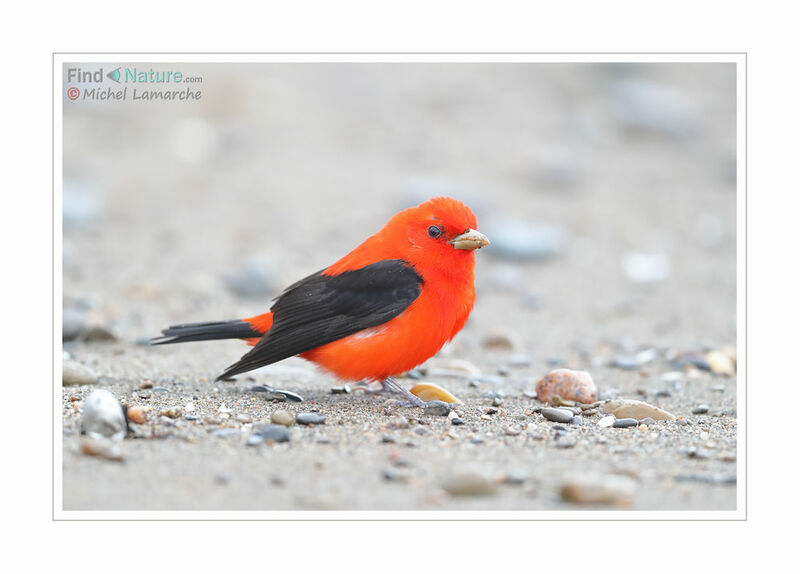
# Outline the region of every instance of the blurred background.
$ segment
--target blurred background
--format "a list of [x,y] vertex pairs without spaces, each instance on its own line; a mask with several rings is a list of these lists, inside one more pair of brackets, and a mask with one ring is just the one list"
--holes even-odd
[[[492,333],[505,333],[537,363],[605,361],[643,347],[686,349],[736,344],[736,72],[733,64],[430,64],[215,64],[135,65],[139,69],[178,70],[203,82],[177,87],[203,91],[200,101],[72,101],[64,97],[63,279],[65,340],[76,335],[142,342],[172,323],[237,318],[263,312],[286,285],[333,262],[379,228],[394,212],[436,195],[450,195],[470,204],[493,245],[477,253],[478,304],[463,334],[452,343],[466,353]],[[191,372],[206,360],[195,350],[169,369],[174,376]],[[208,375],[214,375],[240,354],[232,349],[208,358]],[[160,376],[164,368],[155,358],[138,366],[146,376]],[[64,65],[91,70],[127,64]]]

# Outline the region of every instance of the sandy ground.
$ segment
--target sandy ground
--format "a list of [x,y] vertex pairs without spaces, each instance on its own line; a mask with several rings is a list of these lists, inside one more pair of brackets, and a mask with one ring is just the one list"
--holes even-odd
[[[64,102],[64,309],[114,333],[113,341],[65,341],[64,350],[99,375],[98,384],[58,388],[63,400],[63,509],[70,510],[125,509],[330,510],[492,510],[608,508],[563,501],[559,490],[572,476],[623,477],[633,486],[627,508],[638,510],[731,510],[736,508],[737,378],[677,367],[670,361],[677,353],[736,346],[735,76],[732,66],[689,65],[651,66],[559,65],[175,66],[202,79],[202,102]],[[473,206],[488,236],[511,235],[478,253],[476,308],[463,332],[429,364],[425,379],[445,386],[463,401],[461,425],[408,408],[385,409],[386,397],[330,393],[340,383],[295,358],[229,382],[213,383],[214,377],[247,350],[235,340],[148,348],[141,342],[173,323],[243,317],[263,312],[283,287],[337,259],[401,208],[438,193],[456,196]],[[599,415],[561,431],[533,410],[543,404],[523,394],[555,366],[587,369],[605,396],[646,400],[689,422],[659,422],[646,428],[599,428]],[[78,422],[85,397],[95,388],[107,388],[126,404],[148,408],[147,419],[123,443],[124,463],[80,455]],[[325,414],[325,425],[291,427],[288,444],[246,446],[252,428],[278,409]],[[450,477],[474,468],[499,484],[492,494],[460,497],[445,491]],[[652,280],[637,283],[622,262],[632,251],[655,255],[657,269],[638,269]],[[249,389],[260,383],[301,393],[304,403],[276,403]],[[655,360],[630,370],[613,366],[615,359],[653,348]],[[248,269],[261,271],[264,285],[251,297],[234,287]],[[469,360],[481,377],[436,375],[458,360]],[[512,349],[487,349],[485,339],[496,332],[511,336]],[[502,257],[504,252],[534,247],[547,258]],[[521,229],[545,229],[545,239],[526,239]],[[387,428],[398,414],[410,421],[408,429]],[[177,420],[158,416],[169,407],[183,409]],[[503,396],[495,414],[485,414],[498,394]],[[708,405],[708,414],[691,414],[698,405]],[[562,433],[575,445],[564,449]]]

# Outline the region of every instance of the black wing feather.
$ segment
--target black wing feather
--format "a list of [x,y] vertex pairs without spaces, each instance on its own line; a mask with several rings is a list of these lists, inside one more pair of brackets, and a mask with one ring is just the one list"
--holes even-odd
[[320,272],[306,278],[289,287],[272,305],[273,323],[268,333],[246,354],[236,363],[227,369],[218,379],[223,379],[294,356],[368,328],[380,325],[401,314],[420,294],[424,279],[404,260],[383,260],[357,270],[347,271],[335,276],[324,275]]

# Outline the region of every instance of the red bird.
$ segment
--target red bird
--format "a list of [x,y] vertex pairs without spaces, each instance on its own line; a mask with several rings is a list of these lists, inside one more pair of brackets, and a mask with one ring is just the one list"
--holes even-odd
[[216,379],[224,379],[297,355],[315,363],[342,380],[381,381],[384,389],[401,393],[418,406],[425,404],[391,378],[424,363],[462,329],[474,305],[474,250],[489,244],[488,238],[476,230],[477,220],[470,208],[455,199],[440,196],[400,212],[391,218],[382,229],[334,264],[291,285],[274,302],[269,312],[242,320],[176,325],[162,331],[163,336],[153,340],[154,344],[237,338],[245,339],[253,348]]

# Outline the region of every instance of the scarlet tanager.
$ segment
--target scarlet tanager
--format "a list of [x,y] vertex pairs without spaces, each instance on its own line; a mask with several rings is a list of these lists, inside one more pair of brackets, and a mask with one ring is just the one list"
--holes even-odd
[[314,363],[342,380],[382,382],[384,389],[404,394],[414,405],[422,406],[423,402],[397,383],[392,377],[408,371],[432,357],[462,329],[473,307],[475,299],[474,270],[475,250],[489,244],[488,238],[476,230],[477,219],[469,207],[453,198],[438,197],[398,213],[380,230],[334,264],[291,285],[274,302],[269,312],[241,320],[174,325],[162,331],[162,336],[153,340],[153,344],[240,338],[254,347],[216,379],[225,379],[297,355]]

